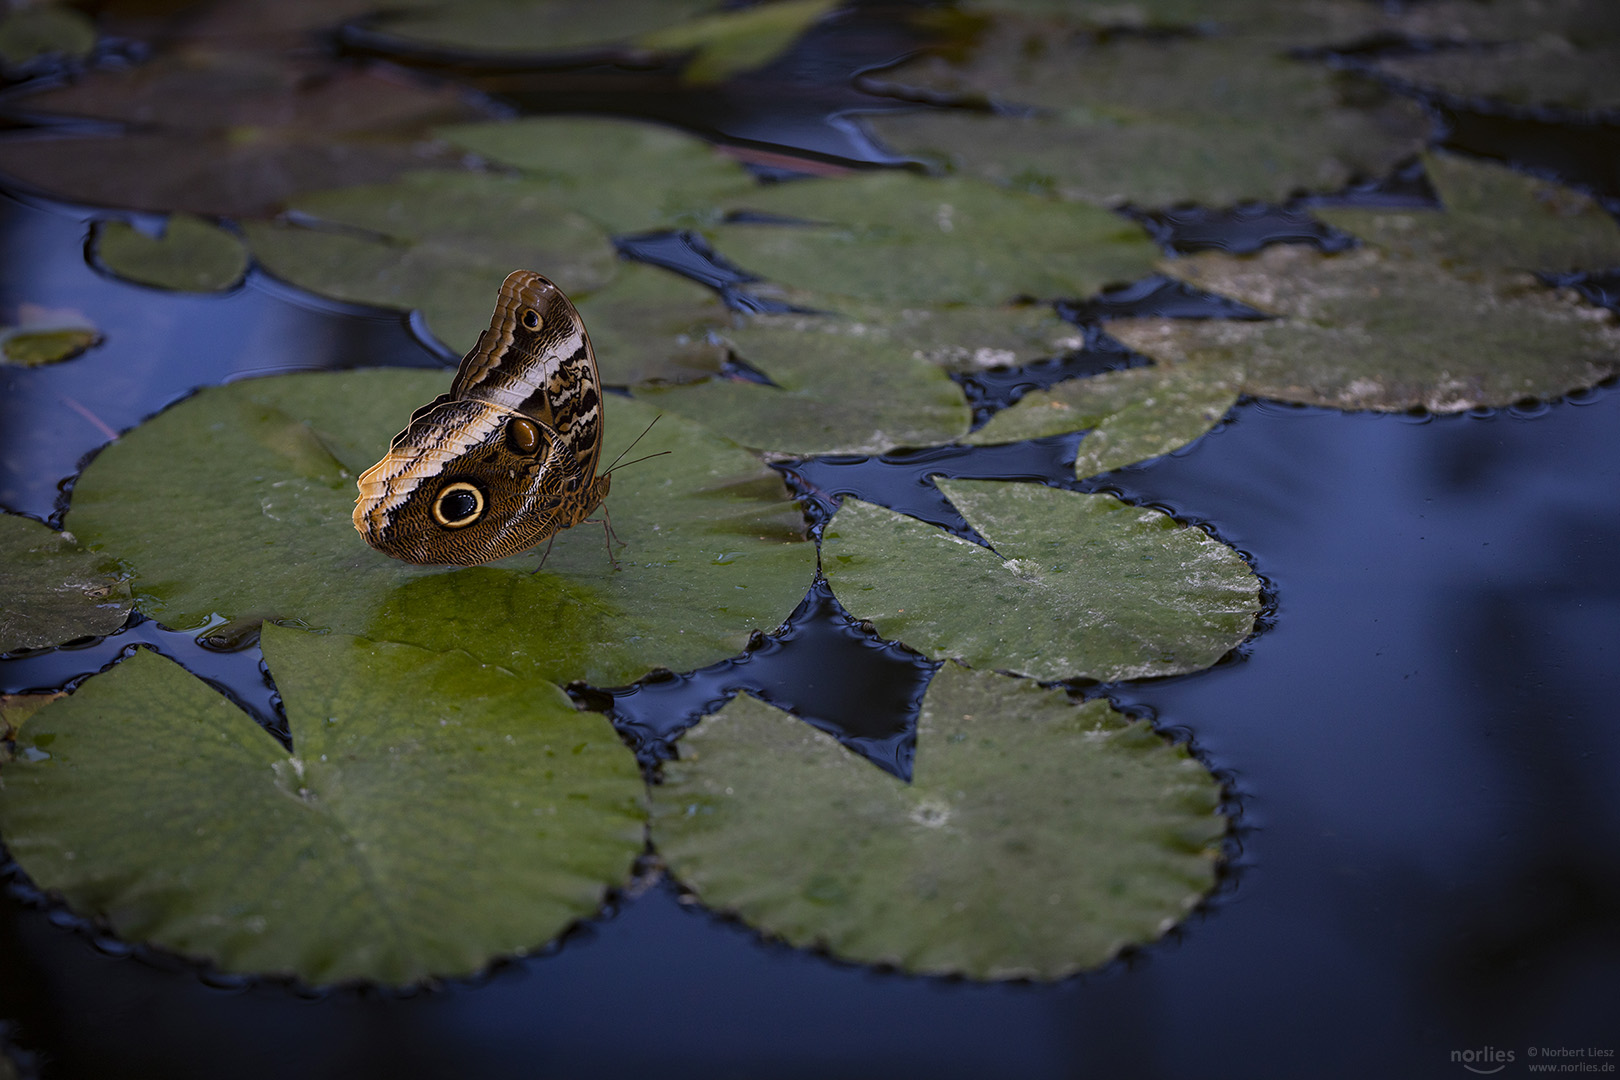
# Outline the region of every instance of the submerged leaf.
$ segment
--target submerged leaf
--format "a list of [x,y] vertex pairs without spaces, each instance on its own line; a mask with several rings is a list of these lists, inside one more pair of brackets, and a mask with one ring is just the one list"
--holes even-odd
[[693,84],[715,84],[742,72],[763,67],[783,53],[809,28],[843,0],[777,0],[739,9],[723,10],[641,36],[636,44],[656,51],[693,52],[692,58],[682,70],[682,81]]
[[1139,352],[1170,363],[1241,363],[1245,370],[1245,394],[1346,409],[1459,411],[1480,406],[1504,406],[1526,399],[1554,397],[1598,382],[1620,369],[1620,331],[1609,312],[1582,303],[1572,294],[1543,287],[1529,277],[1476,272],[1465,278],[1430,263],[1389,257],[1371,247],[1330,256],[1300,246],[1274,246],[1248,258],[1210,252],[1166,262],[1161,269],[1203,290],[1228,296],[1282,318],[1260,322],[1141,319],[1110,321],[1109,333]]
[[745,268],[785,284],[830,294],[852,295],[877,304],[1001,304],[1020,296],[1057,298],[1085,296],[1106,285],[1135,279],[1148,272],[1157,249],[1139,226],[1100,208],[997,188],[968,179],[929,179],[896,170],[848,178],[800,181],[758,190],[735,208],[798,219],[809,224],[787,224],[744,219],[714,229],[720,252]]
[[209,292],[231,289],[241,281],[249,265],[246,247],[234,233],[190,215],[171,214],[161,236],[153,239],[123,221],[99,221],[92,234],[91,246],[96,259],[115,275],[141,284],[182,291]]
[[39,522],[15,514],[0,514],[0,653],[58,645],[80,637],[109,634],[124,624],[131,606],[129,587],[115,574],[103,571],[107,559],[82,550],[70,534],[58,532]]
[[285,705],[295,751],[290,755],[228,700],[171,662],[142,650],[30,719],[0,789],[0,826],[10,851],[34,881],[129,940],[150,942],[234,971],[293,975],[313,985],[364,979],[395,985],[474,973],[499,956],[529,952],[598,909],[608,889],[623,883],[642,844],[645,815],[639,769],[602,715],[578,712],[557,687],[449,653],[265,626],[261,643]]
[[704,901],[796,946],[822,946],[841,959],[894,965],[907,971],[989,978],[1057,978],[1101,964],[1127,946],[1151,941],[1186,914],[1213,885],[1216,845],[1224,830],[1215,780],[1181,747],[1169,745],[1143,721],[1130,722],[1101,699],[1076,706],[1063,694],[1023,680],[944,665],[928,687],[919,716],[914,776],[910,785],[874,767],[796,717],[741,696],[683,736],[681,759],[665,765],[664,783],[653,787],[653,841],[677,877]]
[[1126,505],[1110,496],[1069,492],[1032,484],[937,480],[937,484],[991,549],[886,509],[847,498],[823,533],[823,569],[840,599],[854,617],[871,621],[883,637],[898,640],[933,657],[959,659],[975,667],[1016,672],[1048,681],[1081,678],[1106,682],[1193,672],[1209,666],[1249,636],[1260,607],[1258,580],[1235,550],[1196,529],[1179,525],[1164,513]]
[[[396,561],[366,546],[351,525],[356,475],[378,460],[411,413],[448,387],[445,373],[376,370],[280,376],[208,388],[129,433],[97,456],[79,480],[68,517],[80,535],[130,566],[141,609],[171,626],[197,625],[210,616],[277,619],[439,650],[462,649],[484,662],[559,682],[583,679],[601,687],[628,683],[655,665],[688,670],[739,652],[753,629],[770,630],[799,602],[814,572],[815,553],[781,479],[752,456],[679,417],[666,415],[641,441],[634,454],[672,453],[617,471],[605,508],[624,547],[614,547],[621,569],[613,568],[601,525],[589,524],[560,533],[541,573],[538,551],[476,568],[420,567]],[[608,394],[604,462],[613,460],[657,415],[646,405]]]

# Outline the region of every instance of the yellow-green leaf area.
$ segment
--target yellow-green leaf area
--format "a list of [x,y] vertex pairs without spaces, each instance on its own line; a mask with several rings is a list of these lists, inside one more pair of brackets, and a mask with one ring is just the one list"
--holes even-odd
[[1598,383],[1620,369],[1620,332],[1609,312],[1584,303],[1571,291],[1546,288],[1529,275],[1472,270],[1457,274],[1433,263],[1389,256],[1372,247],[1330,256],[1296,246],[1274,246],[1248,258],[1212,252],[1167,262],[1161,269],[1203,290],[1231,297],[1280,317],[1272,321],[1121,320],[1109,323],[1109,332],[1131,348],[1168,363],[1237,362],[1245,367],[1245,394],[1343,409],[1459,411],[1554,397]]
[[0,654],[27,648],[55,646],[80,637],[109,634],[123,625],[131,608],[130,591],[107,559],[82,549],[70,534],[62,533],[32,519],[12,514],[0,514]]
[[29,719],[0,792],[0,835],[30,878],[127,940],[149,942],[234,972],[291,975],[313,985],[368,980],[396,987],[436,976],[470,976],[498,957],[531,951],[597,911],[608,889],[623,884],[642,845],[645,812],[639,768],[603,716],[576,711],[564,693],[542,680],[479,664],[467,655],[265,626],[261,643],[284,702],[295,750],[290,754],[231,702],[171,662],[143,649]]
[[271,273],[309,290],[343,300],[421,311],[433,333],[454,351],[467,352],[488,325],[494,298],[505,276],[515,267],[534,268],[556,282],[570,297],[578,298],[606,284],[618,269],[616,255],[605,230],[558,199],[550,184],[536,180],[490,174],[427,171],[409,174],[390,184],[324,191],[295,200],[292,208],[302,216],[298,224],[249,222],[245,227],[255,257]]
[[967,432],[972,415],[959,386],[939,367],[913,355],[913,350],[858,338],[775,327],[746,327],[726,332],[727,339],[742,358],[769,377],[774,385],[718,376],[697,384],[640,390],[637,396],[650,404],[687,417],[741,445],[788,454],[877,453],[898,447],[931,445],[956,439]]
[[900,171],[885,171],[847,178],[800,181],[761,189],[733,207],[813,222],[805,225],[745,222],[721,225],[712,231],[720,251],[738,265],[783,284],[826,293],[844,294],[885,305],[1002,304],[1022,296],[1050,299],[1088,295],[1108,284],[1135,280],[1147,272],[1158,252],[1140,226],[1098,207],[1004,189],[965,178],[931,179]]
[[80,327],[69,327],[57,329],[38,329],[8,328],[0,329],[0,353],[4,363],[25,367],[33,367],[62,362],[78,356],[102,341],[101,334],[92,328]]
[[945,665],[933,679],[921,706],[913,780],[909,785],[858,757],[799,719],[751,698],[739,697],[683,736],[680,760],[668,763],[653,796],[653,841],[675,876],[709,906],[736,914],[754,928],[795,945],[825,948],[839,959],[893,965],[909,972],[999,978],[1053,979],[1102,964],[1125,947],[1152,941],[1185,915],[1214,884],[1217,844],[1225,829],[1216,782],[1192,756],[1098,700],[1081,705],[1025,680]]
[[422,5],[378,23],[388,35],[443,48],[496,53],[530,53],[602,51],[633,38],[687,21],[713,9],[713,0],[617,0],[613,4],[581,3],[576,0],[463,0],[451,5]]
[[733,10],[720,11],[641,36],[635,44],[657,51],[690,52],[692,56],[680,74],[684,82],[699,85],[718,83],[737,74],[762,67],[784,53],[804,31],[841,3],[843,0],[778,0]]
[[[139,608],[170,626],[197,625],[214,613],[236,619],[271,619],[442,651],[457,649],[524,675],[613,686],[631,682],[653,666],[692,669],[739,652],[752,630],[771,630],[798,603],[814,573],[815,550],[779,476],[742,449],[677,416],[665,415],[636,448],[635,454],[670,453],[617,471],[605,507],[620,541],[613,566],[600,523],[559,533],[542,571],[539,551],[476,567],[419,567],[395,560],[367,546],[352,527],[357,475],[379,459],[412,412],[448,388],[450,373],[376,370],[280,376],[207,389],[144,424],[99,454],[80,479],[68,519],[84,540],[129,567]],[[606,396],[604,461],[610,461],[649,425],[657,411],[619,396]]]
[[231,288],[241,281],[248,267],[248,253],[241,239],[231,232],[192,215],[175,213],[168,218],[161,236],[151,238],[123,221],[100,221],[93,230],[91,244],[95,258],[112,273],[127,280],[154,287],[191,292],[216,292]]
[[857,618],[871,621],[883,637],[898,640],[932,657],[957,659],[974,667],[1018,673],[1047,681],[1082,678],[1106,682],[1187,673],[1208,667],[1249,636],[1260,608],[1259,580],[1235,550],[1199,530],[1180,525],[1162,512],[1128,505],[1108,495],[1083,494],[1029,484],[938,479],[937,484],[990,549],[884,508],[847,498],[823,533],[823,570],[842,603]]

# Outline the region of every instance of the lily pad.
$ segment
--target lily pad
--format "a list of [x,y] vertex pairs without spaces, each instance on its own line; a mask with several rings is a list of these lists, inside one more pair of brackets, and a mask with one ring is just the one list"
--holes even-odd
[[268,271],[314,292],[354,302],[421,311],[436,336],[454,351],[467,352],[488,325],[491,299],[513,266],[538,268],[576,299],[606,284],[617,270],[617,258],[604,230],[558,201],[546,183],[507,176],[430,171],[408,174],[390,185],[341,189],[308,196],[294,202],[301,224],[247,223],[245,227],[255,256]]
[[1023,680],[946,665],[933,678],[921,707],[913,781],[909,785],[863,761],[796,717],[741,696],[682,737],[680,761],[670,762],[653,794],[653,840],[672,870],[700,899],[794,945],[824,947],[840,959],[890,964],[912,972],[991,978],[1057,978],[1104,963],[1125,947],[1158,938],[1213,887],[1217,845],[1224,828],[1217,783],[1187,752],[1155,735],[1145,721],[1129,721],[1101,699],[1076,706],[1063,694]]
[[518,168],[545,184],[549,195],[615,234],[663,228],[694,227],[718,220],[722,201],[738,197],[756,187],[753,177],[734,159],[721,154],[704,140],[665,127],[623,119],[550,116],[441,128],[438,136],[463,149]]
[[1243,258],[1212,252],[1166,262],[1161,269],[1203,290],[1227,296],[1283,317],[1273,321],[1116,320],[1108,332],[1135,350],[1169,363],[1216,362],[1244,364],[1245,394],[1346,409],[1458,411],[1552,397],[1593,385],[1620,369],[1620,331],[1609,312],[1581,302],[1572,291],[1546,288],[1529,276],[1475,272],[1464,278],[1431,263],[1390,257],[1370,247],[1333,256],[1286,244]]
[[1180,525],[1161,512],[1127,505],[1108,495],[1083,494],[1030,484],[939,480],[937,485],[991,549],[877,506],[847,498],[823,533],[823,565],[828,580],[851,615],[871,621],[883,637],[901,641],[933,657],[958,659],[975,667],[1015,672],[1048,681],[1083,678],[1105,682],[1194,672],[1212,665],[1251,633],[1260,605],[1258,579],[1235,550],[1196,529]]
[[1243,385],[1243,365],[1230,359],[1180,364],[1158,363],[1066,381],[1048,389],[1033,391],[1008,408],[995,413],[984,427],[972,433],[965,441],[980,445],[1013,442],[1090,428],[1078,451],[1075,466],[1076,477],[1085,478],[1167,453],[1192,442],[1219,422],[1238,401]]
[[615,44],[676,25],[714,10],[714,0],[620,0],[612,4],[582,3],[577,0],[462,0],[454,5],[435,4],[378,21],[378,26],[391,37],[445,49],[498,53],[569,53],[610,51]]
[[942,109],[872,118],[871,129],[896,151],[941,160],[956,170],[1001,183],[1110,204],[1161,206],[1187,201],[1223,206],[1246,200],[1281,201],[1301,190],[1337,190],[1357,177],[1383,175],[1422,147],[1428,125],[1418,105],[1319,64],[1289,58],[1280,44],[1265,39],[1122,35],[1099,40],[1086,35],[1054,35],[1045,24],[998,19],[963,67],[933,57],[898,69],[888,78],[935,93],[984,95],[1042,111],[1021,116]]
[[1556,34],[1542,33],[1533,40],[1502,45],[1442,50],[1380,59],[1376,66],[1382,73],[1433,92],[1471,98],[1482,98],[1517,106],[1558,106],[1566,109],[1604,111],[1620,107],[1620,41],[1584,47]]
[[[231,618],[267,618],[443,651],[456,648],[524,675],[610,686],[631,682],[654,665],[689,670],[739,652],[753,630],[772,630],[799,601],[814,573],[815,550],[780,478],[751,455],[679,417],[666,415],[637,446],[634,454],[671,453],[618,471],[605,507],[622,542],[614,569],[600,525],[585,525],[560,533],[541,573],[538,552],[472,568],[426,568],[398,562],[366,546],[351,524],[356,475],[379,459],[412,411],[448,388],[446,373],[372,370],[279,376],[206,389],[134,430],[98,455],[77,483],[68,518],[82,537],[130,566],[140,609],[170,626],[199,625],[214,613]],[[605,461],[612,461],[657,415],[645,404],[607,395]]]
[[81,312],[73,308],[53,309],[27,302],[18,304],[17,326],[0,326],[0,362],[23,367],[33,367],[56,363],[71,359],[100,344],[103,339],[94,323]]
[[1497,270],[1572,271],[1620,267],[1620,226],[1594,199],[1566,187],[1515,172],[1500,165],[1446,154],[1429,154],[1424,159],[1425,170],[1441,199],[1444,211],[1419,209],[1389,210],[1323,207],[1312,211],[1319,218],[1402,256]]
[[180,291],[201,292],[225,291],[240,283],[248,267],[248,253],[242,241],[231,232],[190,215],[176,214],[170,216],[160,237],[151,237],[122,221],[99,221],[92,232],[91,247],[95,258],[113,274],[136,283]]
[[713,334],[729,325],[730,313],[714,292],[684,277],[646,265],[630,263],[624,266],[608,286],[582,299],[577,306],[587,328],[605,384],[620,386],[688,382],[718,374],[726,359],[727,349]]
[[32,519],[12,514],[0,514],[0,655],[21,649],[53,646],[85,636],[110,634],[124,624],[131,607],[129,587],[119,576],[104,569],[110,560],[81,549],[71,534],[62,533]]
[[12,72],[22,68],[30,61],[51,55],[81,60],[93,50],[96,40],[95,24],[87,15],[64,4],[40,2],[11,8],[0,16],[0,64]]
[[953,440],[967,433],[972,415],[960,387],[938,367],[914,356],[911,349],[854,337],[777,327],[747,327],[727,332],[727,338],[744,360],[767,376],[774,386],[742,379],[714,378],[699,384],[640,391],[637,395],[653,405],[688,417],[742,445],[788,454],[877,453],[904,446],[925,446]]
[[1001,304],[1022,295],[1044,298],[1083,297],[1109,284],[1134,280],[1146,274],[1158,252],[1141,227],[1101,208],[998,188],[969,179],[930,179],[897,170],[846,178],[799,181],[761,189],[734,208],[783,216],[816,224],[785,224],[747,219],[715,228],[718,250],[741,266],[779,282],[825,293],[839,293],[882,304]]
[[142,650],[29,720],[0,793],[0,822],[9,850],[37,884],[60,894],[79,912],[107,921],[118,935],[210,961],[225,971],[292,975],[314,985],[366,979],[394,986],[475,973],[496,957],[528,952],[597,911],[608,889],[623,883],[642,844],[645,816],[640,771],[603,716],[578,712],[557,687],[449,653],[265,626],[261,645],[286,707],[295,750],[291,755],[232,703],[170,661]]
[[743,72],[763,67],[781,55],[812,25],[844,0],[776,0],[734,10],[723,10],[640,36],[636,44],[657,51],[692,53],[680,76],[684,82],[700,85],[717,83]]

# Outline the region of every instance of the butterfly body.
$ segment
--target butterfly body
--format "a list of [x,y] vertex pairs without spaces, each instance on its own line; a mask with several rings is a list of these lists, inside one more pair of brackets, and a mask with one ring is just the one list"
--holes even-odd
[[450,392],[416,411],[382,460],[360,476],[353,523],[369,545],[395,558],[418,564],[476,565],[523,551],[588,518],[609,492],[610,476],[596,474],[603,434],[600,376],[585,328],[575,308],[552,282],[531,271],[515,271],[503,283],[490,326],[462,361]]

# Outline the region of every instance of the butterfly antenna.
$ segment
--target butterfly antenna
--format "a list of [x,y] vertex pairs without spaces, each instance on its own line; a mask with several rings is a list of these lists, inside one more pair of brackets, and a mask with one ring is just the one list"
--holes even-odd
[[[628,452],[644,437],[661,418],[662,414],[657,414],[647,426],[614,460],[603,473],[611,473]],[[647,457],[661,456],[658,453]],[[645,460],[648,458],[641,458],[636,460]],[[664,451],[663,453],[669,453],[672,451]]]
[[616,468],[625,467],[660,456],[670,455],[674,451],[666,450],[633,459],[621,465],[617,464],[604,471],[604,475],[611,473]]

